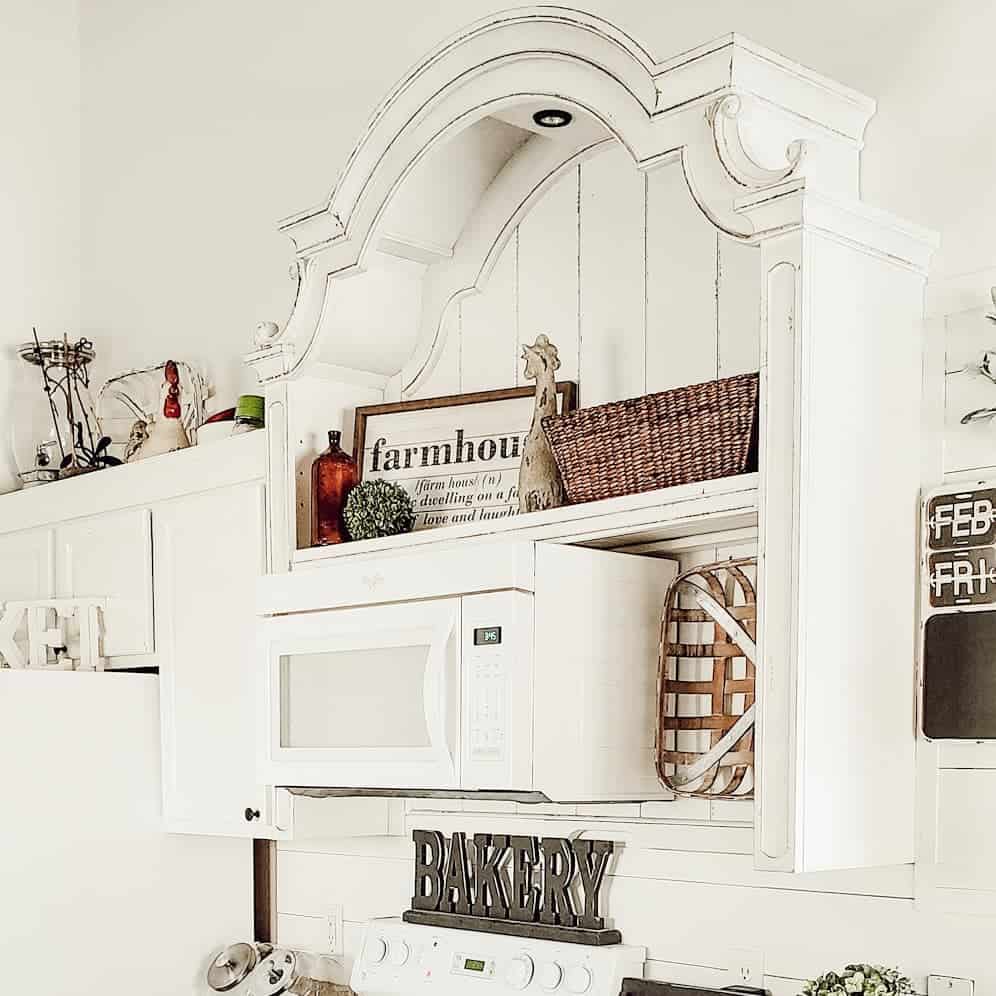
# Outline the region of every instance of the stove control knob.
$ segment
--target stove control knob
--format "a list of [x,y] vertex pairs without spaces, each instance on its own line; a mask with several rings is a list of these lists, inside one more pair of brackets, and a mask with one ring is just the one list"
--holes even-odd
[[522,990],[529,984],[533,976],[534,968],[532,958],[527,954],[523,953],[518,955],[509,962],[505,972],[505,981],[513,989]]
[[540,968],[539,977],[540,984],[542,989],[547,992],[552,992],[560,986],[563,975],[563,968],[555,961],[543,964]]
[[568,990],[576,996],[586,993],[591,986],[592,978],[590,971],[586,967],[578,965],[574,967],[568,972],[566,982]]
[[381,937],[370,938],[365,947],[365,959],[369,962],[376,964],[383,962],[387,954],[388,949],[386,941]]
[[398,940],[391,945],[389,962],[396,967],[401,967],[408,961],[410,954],[410,949],[407,943],[403,940]]

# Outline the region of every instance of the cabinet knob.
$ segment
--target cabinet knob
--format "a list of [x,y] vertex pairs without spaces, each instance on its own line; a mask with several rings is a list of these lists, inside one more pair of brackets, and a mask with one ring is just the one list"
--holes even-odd
[[257,809],[252,809],[250,806],[245,809],[244,815],[247,822],[251,822],[256,819],[260,819],[260,811]]

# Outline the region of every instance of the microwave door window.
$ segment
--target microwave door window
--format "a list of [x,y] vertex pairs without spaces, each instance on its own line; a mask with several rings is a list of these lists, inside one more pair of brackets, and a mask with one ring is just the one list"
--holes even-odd
[[425,688],[430,649],[429,645],[400,646],[283,655],[280,660],[281,746],[288,748],[425,748],[431,746],[430,732],[426,724]]

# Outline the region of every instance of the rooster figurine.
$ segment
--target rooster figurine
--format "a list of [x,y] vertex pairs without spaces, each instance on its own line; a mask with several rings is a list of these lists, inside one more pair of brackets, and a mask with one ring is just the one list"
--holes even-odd
[[164,381],[161,393],[160,407],[154,420],[148,428],[148,435],[133,454],[130,460],[140,460],[187,448],[190,444],[181,417],[179,371],[175,362],[171,360],[164,365]]

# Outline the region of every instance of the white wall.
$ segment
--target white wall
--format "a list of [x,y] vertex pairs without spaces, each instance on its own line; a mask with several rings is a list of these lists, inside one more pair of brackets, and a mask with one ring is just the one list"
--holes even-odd
[[79,269],[79,221],[80,201],[79,12],[77,0],[38,0],[32,3],[6,3],[0,18],[0,135],[3,151],[0,155],[0,494],[12,473],[8,449],[10,385],[12,377],[25,375],[28,368],[12,354],[14,345],[31,339],[31,327],[36,324],[41,338],[76,334],[79,327],[80,274]]
[[[276,219],[323,201],[373,107],[410,65],[465,22],[503,6],[490,0],[447,0],[429,5],[380,0],[351,5],[310,0],[292,6],[233,0],[181,0],[155,5],[113,0],[82,0],[84,329],[104,346],[112,368],[160,360],[169,352],[205,361],[224,397],[252,384],[238,361],[257,320],[284,320],[291,302],[290,244],[274,231]],[[936,272],[949,274],[996,263],[991,223],[996,203],[996,107],[990,98],[996,83],[986,45],[996,33],[996,6],[975,0],[806,2],[719,0],[679,7],[640,0],[589,0],[584,6],[617,22],[662,58],[733,29],[883,100],[880,116],[870,127],[863,182],[871,201],[942,230],[946,244]]]
[[[157,5],[111,0],[83,0],[79,31],[82,86],[82,265],[74,270],[78,197],[73,180],[77,117],[61,98],[76,72],[74,8],[51,2],[17,11],[32,24],[5,43],[17,65],[40,71],[30,99],[45,101],[43,114],[14,101],[9,116],[25,147],[45,150],[3,185],[19,192],[28,234],[0,235],[5,274],[16,273],[19,292],[0,306],[18,309],[2,332],[26,319],[78,326],[98,342],[104,372],[173,356],[203,361],[219,386],[219,404],[251,384],[238,360],[258,319],[283,319],[291,302],[290,245],[274,231],[275,219],[324,199],[373,106],[409,64],[463,23],[498,6],[484,0],[445,0],[428,6],[378,0],[352,5],[309,0],[292,6],[231,0],[179,0]],[[599,0],[585,5],[619,22],[662,58],[732,28],[881,99],[880,113],[869,129],[862,181],[869,201],[940,229],[946,241],[936,271],[949,276],[996,265],[991,219],[996,215],[994,63],[986,50],[996,31],[996,6],[976,0],[804,2],[721,0],[680,7],[637,0]],[[629,940],[650,945],[655,974],[692,981],[725,981],[715,939],[764,950],[768,981],[787,993],[798,979],[854,957],[899,962],[922,982],[926,970],[975,976],[986,990],[996,987],[988,947],[993,921],[914,911],[911,869],[890,869],[801,881],[757,876],[750,869],[747,827],[714,828],[725,843],[707,856],[678,834],[670,848],[630,850],[631,861],[617,865],[610,896]],[[349,921],[402,910],[410,889],[407,841],[290,845],[281,849],[279,902],[285,931],[308,926],[330,903],[343,902]],[[450,818],[418,816],[419,826]],[[474,822],[505,819],[490,813]]]

